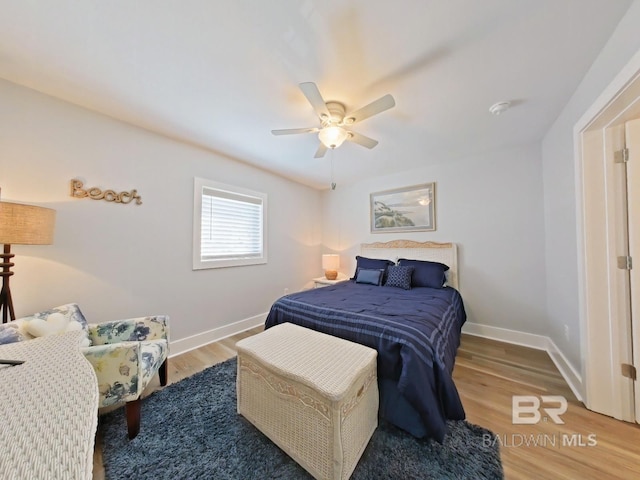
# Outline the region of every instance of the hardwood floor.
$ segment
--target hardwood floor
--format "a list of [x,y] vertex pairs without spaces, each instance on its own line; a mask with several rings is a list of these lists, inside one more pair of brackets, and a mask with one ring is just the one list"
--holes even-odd
[[[640,425],[626,423],[587,410],[575,397],[549,357],[545,352],[471,336],[463,336],[454,371],[454,378],[467,414],[468,421],[492,430],[499,439],[506,479],[640,479]],[[512,424],[512,395],[561,395],[568,400],[568,409],[561,417],[565,424],[557,424],[542,412],[540,422],[534,425]]]
[[[555,479],[640,479],[640,425],[622,422],[587,410],[575,397],[545,352],[463,334],[454,372],[454,376],[469,422],[488,428],[497,435],[486,440],[500,443],[505,476],[507,480]],[[236,341],[262,331],[259,327],[175,357],[170,360],[169,383],[173,383],[234,356]],[[561,417],[565,424],[557,424],[543,410],[538,424],[512,424],[512,395],[552,395],[566,397],[569,407]],[[94,480],[103,480],[102,446],[98,429],[94,459]],[[156,378],[146,391],[146,395],[161,388]],[[142,429],[151,427],[144,424],[144,403]],[[553,407],[558,405],[550,403],[541,406]]]

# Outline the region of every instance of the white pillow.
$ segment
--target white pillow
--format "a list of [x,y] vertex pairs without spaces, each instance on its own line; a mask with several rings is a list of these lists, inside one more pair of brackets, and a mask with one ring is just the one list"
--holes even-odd
[[[83,325],[79,322],[75,321],[70,321],[68,317],[60,313],[56,312],[47,316],[46,319],[36,318],[25,322],[25,326],[24,327],[28,334],[34,337],[42,337],[72,331],[79,331],[83,329]],[[90,342],[88,338],[82,341],[80,346],[89,346]]]
[[45,318],[47,319],[35,318],[26,322],[25,329],[31,335],[35,337],[41,337],[65,332],[70,320],[61,313],[52,313]]

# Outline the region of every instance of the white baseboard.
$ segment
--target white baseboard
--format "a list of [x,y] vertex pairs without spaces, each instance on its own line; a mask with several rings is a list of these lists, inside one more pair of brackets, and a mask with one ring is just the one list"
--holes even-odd
[[582,402],[582,388],[583,388],[581,376],[574,368],[556,345],[549,337],[490,326],[468,322],[462,328],[463,333],[527,347],[546,351],[578,400]]
[[528,347],[540,350],[547,350],[549,339],[548,337],[527,333],[507,329],[468,322],[463,325],[462,332],[468,334],[496,340],[504,342]]
[[549,345],[547,349],[547,352],[571,389],[578,400],[584,403],[582,393],[584,387],[581,376],[574,368],[561,351],[549,337],[548,339]]
[[[546,351],[577,398],[582,402],[582,380],[580,374],[576,371],[553,341],[549,337],[468,322],[462,328],[463,333],[527,347]],[[244,331],[264,324],[268,313],[264,313],[249,318],[178,340],[172,340],[170,346],[170,358],[208,344],[218,341]]]
[[191,336],[176,340],[171,340],[170,345],[170,358],[200,347],[223,339],[244,331],[264,324],[268,313],[264,313],[255,316]]

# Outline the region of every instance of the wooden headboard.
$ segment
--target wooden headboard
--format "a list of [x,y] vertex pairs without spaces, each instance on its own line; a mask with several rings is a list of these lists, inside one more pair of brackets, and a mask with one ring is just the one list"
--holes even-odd
[[400,258],[423,260],[438,262],[448,265],[450,269],[446,272],[448,285],[459,290],[457,259],[457,251],[456,244],[452,243],[424,242],[419,242],[408,240],[394,240],[387,242],[378,242],[366,244],[361,244],[361,255],[368,258],[387,259],[396,262]]

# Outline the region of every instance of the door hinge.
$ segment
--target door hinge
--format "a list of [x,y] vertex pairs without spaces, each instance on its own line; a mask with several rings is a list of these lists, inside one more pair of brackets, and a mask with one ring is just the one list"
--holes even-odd
[[632,269],[632,257],[628,256],[621,256],[617,257],[617,266],[619,269],[630,270]]
[[636,367],[630,364],[623,364],[625,363],[621,364],[621,372],[624,377],[629,378],[635,381],[636,379]]
[[625,148],[614,152],[614,162],[617,163],[625,163],[629,161],[629,148]]

